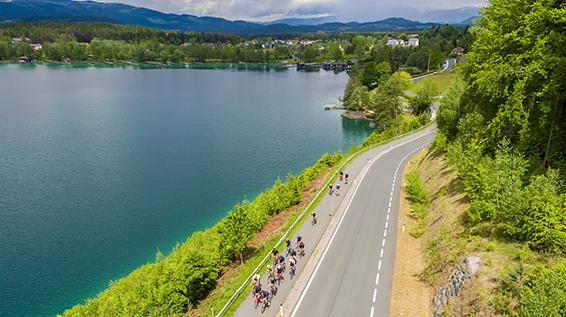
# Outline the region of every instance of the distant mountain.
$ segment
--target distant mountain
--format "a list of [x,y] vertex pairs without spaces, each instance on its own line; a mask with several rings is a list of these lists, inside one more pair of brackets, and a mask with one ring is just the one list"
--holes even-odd
[[360,23],[353,22],[347,23],[336,22],[310,25],[292,25],[280,22],[267,25],[258,23],[242,21],[232,21],[221,18],[211,17],[201,17],[190,15],[168,14],[149,9],[116,3],[103,3],[91,1],[56,0],[14,0],[7,2],[0,2],[0,23],[16,22],[63,21],[104,21],[123,24],[143,26],[182,31],[236,33],[247,35],[298,33],[333,32],[367,32],[413,30],[426,28],[438,25],[434,23],[422,23],[401,18],[392,18],[374,22]]
[[460,22],[456,23],[456,25],[463,26],[469,26],[473,25],[475,21],[481,18],[481,16],[474,16],[469,18],[468,18]]
[[278,24],[285,24],[293,26],[308,25],[319,25],[324,23],[335,22],[335,18],[331,17],[321,17],[319,18],[285,18],[272,21],[263,23],[263,24],[267,25]]
[[476,7],[462,7],[457,9],[437,10],[427,10],[420,12],[416,12],[408,17],[421,21],[431,21],[440,23],[457,24],[472,17],[476,17],[480,15],[480,8]]

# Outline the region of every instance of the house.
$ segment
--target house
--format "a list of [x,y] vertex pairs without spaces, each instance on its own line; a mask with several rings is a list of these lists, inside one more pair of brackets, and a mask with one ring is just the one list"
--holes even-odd
[[408,46],[414,47],[418,47],[419,45],[419,38],[418,38],[412,37],[414,38],[409,38],[409,39],[407,43]]
[[42,48],[42,44],[30,44],[31,48],[35,51],[41,50]]
[[388,40],[387,43],[388,46],[396,46],[400,45],[400,44],[398,39],[394,39],[392,38]]
[[452,55],[462,55],[464,52],[465,51],[464,48],[460,47],[457,47],[451,50],[451,52]]
[[419,45],[419,38],[417,37],[411,37],[406,41],[402,39],[390,38],[388,40],[386,44],[389,46],[403,46],[408,47],[406,46],[413,47],[418,47]]

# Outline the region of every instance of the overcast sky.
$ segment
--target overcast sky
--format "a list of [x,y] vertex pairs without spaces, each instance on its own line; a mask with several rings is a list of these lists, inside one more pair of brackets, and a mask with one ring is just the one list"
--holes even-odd
[[[97,0],[104,2],[120,2],[149,8],[165,12],[191,14],[201,16],[215,16],[230,19],[239,19],[255,21],[268,21],[283,18],[301,18],[330,16],[339,21],[371,21],[391,17],[404,17],[424,21],[443,14],[437,10],[452,10],[467,7],[480,7],[486,4],[486,0],[403,0],[399,1],[383,0]],[[452,22],[448,16],[443,22]]]

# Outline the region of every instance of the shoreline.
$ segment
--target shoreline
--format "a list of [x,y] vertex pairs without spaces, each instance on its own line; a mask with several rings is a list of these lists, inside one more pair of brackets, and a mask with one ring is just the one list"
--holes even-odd
[[191,63],[187,62],[173,63],[168,63],[150,62],[140,63],[124,61],[114,62],[96,62],[90,61],[66,63],[51,61],[40,61],[21,63],[14,61],[0,61],[0,65],[17,65],[25,67],[48,66],[78,68],[120,68],[143,69],[193,69],[197,70],[201,69],[210,70],[218,69],[253,70],[269,70],[284,71],[292,68],[296,68],[295,64],[271,63],[250,63],[236,62],[232,63],[228,62],[201,62]]
[[363,111],[358,111],[346,110],[345,112],[341,114],[342,117],[347,119],[356,120],[363,120],[367,121],[371,123],[374,121],[368,117],[367,116]]

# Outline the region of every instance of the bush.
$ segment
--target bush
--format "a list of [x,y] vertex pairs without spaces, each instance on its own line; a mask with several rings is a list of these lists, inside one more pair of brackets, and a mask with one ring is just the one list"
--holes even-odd
[[519,316],[532,317],[541,316],[539,317],[554,316],[566,316],[566,265],[562,264],[552,268],[547,268],[540,266],[536,267],[528,276],[527,282],[520,292],[520,299]]
[[557,253],[562,253],[566,248],[566,195],[560,194],[562,187],[558,171],[550,169],[544,174],[527,177],[527,161],[517,151],[510,148],[508,142],[503,141],[496,150],[494,158],[487,156],[482,156],[481,150],[472,143],[465,147],[458,141],[448,147],[449,160],[456,164],[459,175],[462,179],[471,198],[471,206],[467,213],[468,222],[475,224],[487,221],[493,224],[497,231],[516,240],[526,242],[535,249]]

